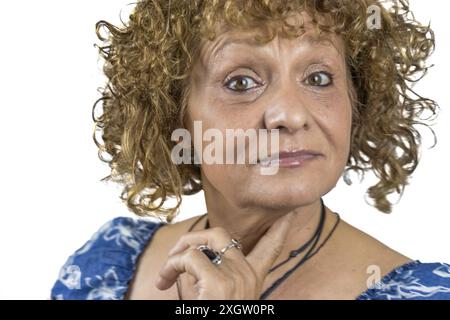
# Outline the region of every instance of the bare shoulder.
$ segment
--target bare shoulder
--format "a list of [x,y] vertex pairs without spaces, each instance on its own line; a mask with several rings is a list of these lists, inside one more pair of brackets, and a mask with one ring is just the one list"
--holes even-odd
[[130,284],[126,297],[128,299],[177,299],[176,287],[174,286],[168,290],[162,291],[156,288],[155,284],[156,278],[160,270],[167,258],[169,250],[173,247],[178,239],[184,234],[188,232],[189,228],[201,216],[196,216],[191,218],[163,226],[158,229],[153,236],[152,239],[144,250],[139,258],[133,279]]
[[367,263],[375,264],[379,263],[381,267],[385,266],[389,268],[393,267],[412,261],[412,259],[395,250],[382,242],[361,230],[351,225],[344,221],[342,221],[340,231],[339,229],[338,243],[341,247],[345,246],[347,254],[359,258],[358,260]]
[[330,279],[331,289],[329,286],[327,292],[330,296],[323,296],[322,298],[354,299],[360,294],[367,290],[372,285],[381,280],[382,277],[398,267],[413,260],[359,229],[342,220],[334,235],[329,247],[325,249],[328,258],[324,259],[330,264],[322,264],[321,268],[329,268],[330,265],[334,271],[323,271],[330,275]]

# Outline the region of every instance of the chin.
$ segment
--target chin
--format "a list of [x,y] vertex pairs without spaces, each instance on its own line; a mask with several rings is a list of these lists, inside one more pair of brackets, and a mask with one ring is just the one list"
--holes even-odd
[[310,188],[308,190],[304,190],[296,188],[281,188],[277,190],[273,188],[259,188],[259,190],[250,190],[248,189],[244,192],[240,193],[238,202],[244,207],[250,206],[253,207],[261,207],[276,210],[291,210],[298,207],[308,205],[319,199],[324,193],[316,192]]

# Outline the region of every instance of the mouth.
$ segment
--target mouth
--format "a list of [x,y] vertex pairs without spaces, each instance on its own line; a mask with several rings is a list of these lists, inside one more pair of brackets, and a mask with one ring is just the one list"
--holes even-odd
[[300,167],[312,161],[317,159],[324,155],[319,152],[312,150],[302,150],[298,151],[284,151],[270,156],[261,160],[258,160],[258,164],[262,167],[267,167],[276,166],[286,168]]

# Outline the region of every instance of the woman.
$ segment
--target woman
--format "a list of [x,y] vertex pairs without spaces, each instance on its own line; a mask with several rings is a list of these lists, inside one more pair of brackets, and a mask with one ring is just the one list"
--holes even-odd
[[[99,48],[106,61],[104,71],[109,80],[103,93],[103,114],[94,119],[104,141],[94,138],[101,151],[100,158],[108,163],[113,171],[107,178],[123,184],[122,198],[136,215],[157,217],[161,222],[120,217],[108,222],[82,247],[69,258],[52,290],[53,299],[450,299],[450,265],[442,263],[425,263],[405,256],[343,221],[323,203],[321,197],[332,190],[344,172],[373,170],[380,181],[367,191],[378,210],[387,213],[392,209],[386,195],[402,191],[418,163],[419,134],[412,125],[421,123],[419,115],[425,111],[436,112],[437,103],[413,93],[410,84],[428,70],[424,64],[434,48],[434,34],[411,17],[406,2],[393,1],[384,8],[376,0],[340,1],[177,1],[138,1],[128,25],[121,29],[103,21],[97,23],[97,35],[103,25],[110,31],[109,44]],[[203,135],[196,130],[196,122],[204,132],[210,129],[219,132],[205,140],[217,142],[228,130],[264,130],[278,133],[278,146],[257,145],[269,152],[255,163],[213,162],[174,162],[174,152],[181,144],[186,152],[186,139],[172,139],[176,129],[185,128],[194,142],[190,156],[196,159],[213,154],[223,161],[222,151],[239,155],[256,150],[246,145],[244,149],[219,144],[212,153],[210,146],[202,143]],[[201,190],[205,193],[207,213],[178,223],[171,223],[181,202],[181,196],[193,194]],[[176,197],[179,203],[173,208],[162,207],[169,197]],[[261,174],[261,168],[277,168],[274,174]],[[253,138],[246,136],[249,145]]]

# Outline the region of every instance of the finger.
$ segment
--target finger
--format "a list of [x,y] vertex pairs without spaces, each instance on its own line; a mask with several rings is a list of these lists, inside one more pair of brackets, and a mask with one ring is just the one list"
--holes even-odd
[[164,290],[169,289],[176,281],[179,275],[186,272],[194,277],[198,281],[202,279],[206,280],[212,277],[217,277],[217,273],[220,272],[216,265],[212,264],[206,255],[197,249],[190,249],[190,250],[171,256],[166,262],[159,272],[159,277],[156,282],[157,289]]
[[263,280],[267,275],[269,270],[281,252],[288,231],[294,215],[294,213],[292,212],[278,219],[266,232],[260,239],[251,252],[246,257],[247,260],[254,269],[259,279]]
[[[180,238],[174,246],[169,252],[169,256],[173,255],[185,250],[190,247],[196,248],[201,244],[205,244],[217,251],[219,251],[226,246],[231,243],[231,236],[225,229],[220,227],[214,228],[187,233],[180,237]],[[241,250],[234,247],[227,249],[224,255],[228,258],[234,260],[241,260],[245,258]]]

